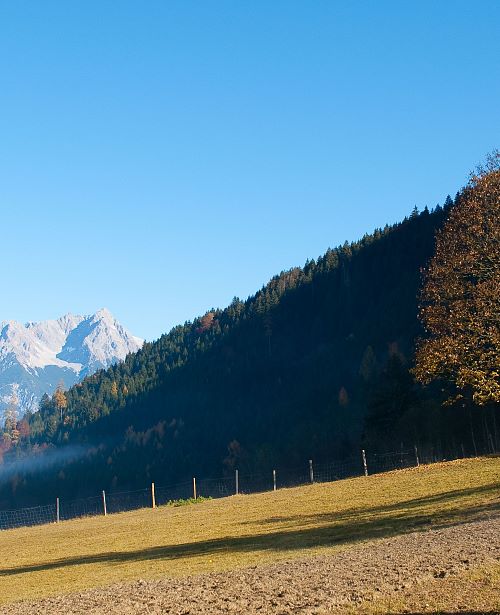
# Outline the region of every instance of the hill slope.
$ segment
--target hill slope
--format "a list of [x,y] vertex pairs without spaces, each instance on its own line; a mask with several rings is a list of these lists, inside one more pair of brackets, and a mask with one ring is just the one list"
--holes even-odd
[[[128,607],[136,611],[143,600],[153,612],[191,608],[192,612],[217,612],[216,594],[234,603],[241,597],[253,599],[248,605],[239,605],[242,612],[253,612],[263,595],[265,600],[277,599],[284,612],[287,599],[298,608],[307,606],[307,600],[319,601],[326,609],[338,595],[348,600],[354,589],[372,591],[389,586],[393,592],[418,579],[428,584],[440,571],[453,574],[484,563],[487,558],[498,556],[499,541],[498,492],[500,485],[500,458],[457,461],[384,474],[247,496],[237,496],[176,508],[170,506],[2,532],[3,559],[0,580],[0,602],[74,592],[102,585],[133,580],[171,577],[163,581],[128,585],[45,601],[32,612],[56,613],[68,611],[127,612]],[[31,612],[26,606],[14,606],[5,613]],[[235,570],[232,575],[217,575],[213,573]],[[208,577],[183,577],[212,572]]]
[[[239,466],[245,473],[302,464],[304,459],[312,457],[319,462],[348,455],[364,441],[372,451],[416,444],[444,448],[463,444],[471,450],[468,421],[455,411],[453,423],[446,418],[450,410],[439,410],[439,393],[431,396],[415,385],[408,371],[411,364],[415,338],[419,331],[417,300],[422,268],[433,253],[436,232],[445,219],[450,200],[444,209],[415,213],[401,223],[375,232],[358,242],[327,251],[321,258],[276,276],[255,295],[244,302],[236,299],[224,310],[215,310],[174,330],[127,358],[124,362],[89,377],[67,392],[67,407],[62,421],[52,399],[30,418],[30,434],[21,445],[25,448],[79,444],[79,459],[65,462],[43,476],[25,473],[0,491],[5,506],[16,506],[57,495],[64,497],[92,494],[101,489],[141,488],[151,480],[173,483],[190,476],[215,476]],[[479,445],[484,430],[477,428],[476,439]],[[89,450],[82,457],[81,446]]]

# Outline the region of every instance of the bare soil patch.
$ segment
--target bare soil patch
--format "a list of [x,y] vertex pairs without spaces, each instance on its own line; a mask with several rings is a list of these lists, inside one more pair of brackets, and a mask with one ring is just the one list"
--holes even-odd
[[[447,612],[500,613],[500,587],[495,586],[500,575],[494,576],[500,565],[500,518],[498,514],[482,520],[376,540],[334,554],[287,560],[271,565],[255,566],[224,573],[205,574],[175,579],[169,578],[118,584],[77,593],[48,598],[39,601],[14,603],[0,609],[2,615],[18,615],[23,613],[64,614],[91,613],[95,614],[166,613],[181,615],[228,613],[317,615],[325,613],[376,612],[432,612],[438,596],[445,595]],[[478,596],[473,572],[480,570],[493,570],[485,597]],[[469,588],[461,593],[462,585]]]

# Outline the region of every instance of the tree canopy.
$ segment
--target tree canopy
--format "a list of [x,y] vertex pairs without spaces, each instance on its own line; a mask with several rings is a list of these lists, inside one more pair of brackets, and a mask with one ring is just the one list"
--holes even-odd
[[459,397],[470,392],[475,403],[482,405],[493,402],[500,402],[500,154],[496,152],[488,158],[487,165],[473,175],[467,187],[462,191],[443,228],[437,234],[435,254],[424,274],[424,283],[421,296],[420,317],[427,335],[420,342],[417,349],[415,375],[423,384],[438,379],[447,380],[457,387]]

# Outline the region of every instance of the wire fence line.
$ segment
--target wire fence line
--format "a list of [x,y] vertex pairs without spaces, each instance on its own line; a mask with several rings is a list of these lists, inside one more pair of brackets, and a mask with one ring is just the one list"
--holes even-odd
[[[313,483],[331,482],[348,478],[381,473],[461,458],[477,456],[477,450],[472,454],[466,454],[462,447],[460,455],[456,451],[445,456],[432,450],[421,453],[416,446],[410,449],[378,454],[363,451],[359,454],[346,459],[316,465],[311,459],[301,467],[276,469],[264,474],[242,474],[236,469],[234,475],[218,478],[199,479],[194,478],[190,481],[164,486],[152,484],[146,488],[130,491],[102,493],[95,496],[70,500],[58,499],[52,504],[10,510],[0,511],[0,530],[51,523],[84,517],[110,514],[167,505],[176,501],[202,497],[207,498],[222,498],[237,494],[246,494],[263,492]],[[484,454],[496,453],[495,448],[491,447]]]

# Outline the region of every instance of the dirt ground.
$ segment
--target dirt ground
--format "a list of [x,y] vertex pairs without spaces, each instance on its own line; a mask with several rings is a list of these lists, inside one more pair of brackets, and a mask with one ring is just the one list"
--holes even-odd
[[132,613],[186,615],[209,615],[220,613],[317,615],[326,613],[379,612],[415,613],[420,612],[438,612],[500,613],[500,587],[497,583],[500,575],[494,573],[483,597],[474,578],[474,572],[492,569],[498,572],[500,560],[500,515],[479,521],[408,534],[358,545],[335,554],[294,560],[222,573],[201,575],[176,579],[141,580],[38,601],[11,604],[0,609],[2,615],[36,614],[128,614]]

